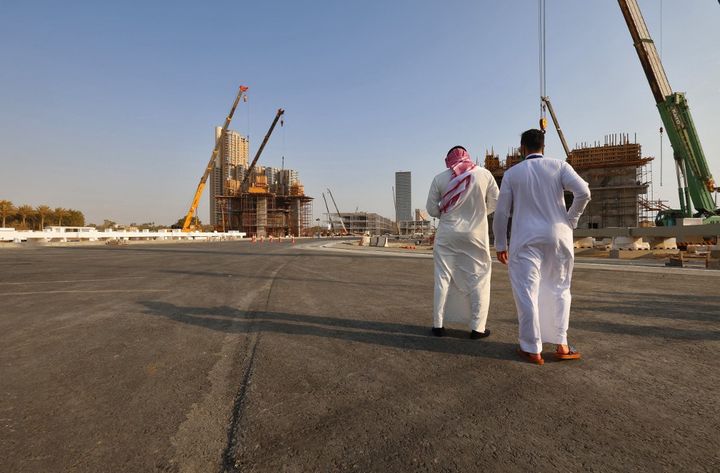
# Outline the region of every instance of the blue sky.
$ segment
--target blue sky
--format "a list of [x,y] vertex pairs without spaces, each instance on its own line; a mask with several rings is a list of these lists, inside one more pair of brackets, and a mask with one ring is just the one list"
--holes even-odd
[[[284,154],[287,167],[298,169],[308,194],[315,197],[315,215],[324,211],[320,192],[330,186],[342,210],[368,210],[392,217],[394,170],[413,171],[413,207],[423,207],[431,178],[442,169],[446,150],[461,143],[482,160],[485,149],[492,146],[503,154],[518,142],[521,130],[536,126],[539,111],[537,0],[433,1],[351,1],[85,2],[0,1],[0,198],[33,205],[44,204],[82,209],[91,223],[107,218],[126,223],[152,221],[169,224],[184,214],[212,149],[213,127],[222,123],[240,83],[250,86],[249,102],[240,106],[231,128],[250,135],[253,154],[279,106],[286,109],[285,128],[276,130],[260,164],[279,165]],[[600,140],[608,133],[636,133],[645,155],[659,157],[658,114],[617,3],[609,0],[547,0],[547,87],[570,143]],[[712,170],[720,181],[720,135],[715,130],[720,102],[719,5],[715,0],[663,1],[662,54],[672,88],[686,92]],[[659,160],[654,164],[655,195],[677,203],[670,145],[665,143],[664,187],[659,187]],[[660,1],[639,1],[656,42],[660,43]],[[551,132],[546,154],[561,157],[562,149]],[[200,207],[200,217],[207,221],[207,197]]]

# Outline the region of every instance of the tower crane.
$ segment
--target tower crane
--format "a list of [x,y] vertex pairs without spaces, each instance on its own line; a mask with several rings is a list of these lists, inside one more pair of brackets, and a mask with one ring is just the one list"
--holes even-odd
[[208,163],[198,185],[189,209],[187,213],[183,224],[182,231],[187,232],[191,231],[191,221],[197,210],[198,205],[209,176],[212,171],[223,140],[222,140],[227,130],[232,119],[238,104],[242,98],[247,99],[246,92],[249,87],[241,85],[230,111],[221,130],[219,138],[217,139]]

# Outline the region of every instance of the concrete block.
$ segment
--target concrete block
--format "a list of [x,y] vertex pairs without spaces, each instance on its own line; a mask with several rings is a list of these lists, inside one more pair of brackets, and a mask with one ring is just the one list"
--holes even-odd
[[360,246],[370,246],[371,239],[370,236],[362,236],[362,237],[359,243]]
[[642,237],[636,237],[619,236],[613,237],[612,246],[612,250],[650,250],[650,244],[643,241]]
[[603,238],[599,240],[595,238],[595,242],[594,246],[596,249],[606,251],[611,249],[612,247],[612,238]]
[[574,238],[574,248],[578,249],[581,248],[594,248],[594,244],[595,242],[594,238],[590,237],[578,237]]
[[677,243],[676,238],[652,238],[650,244],[652,249],[657,250],[673,250],[677,249]]
[[379,238],[378,236],[372,236],[370,239],[370,246],[377,247]]
[[377,246],[380,247],[388,247],[388,237],[386,236],[382,236],[378,237],[378,242]]
[[681,219],[677,219],[677,222],[679,226],[701,225],[703,224],[703,218],[683,218]]

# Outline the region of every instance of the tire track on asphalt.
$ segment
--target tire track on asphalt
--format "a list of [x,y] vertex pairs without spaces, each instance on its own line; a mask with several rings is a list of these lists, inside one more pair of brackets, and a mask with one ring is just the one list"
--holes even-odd
[[[241,446],[242,434],[241,429],[247,405],[247,393],[252,381],[257,355],[257,351],[261,338],[261,332],[253,332],[246,353],[240,386],[234,399],[231,420],[227,432],[227,443],[222,455],[222,462],[218,473],[242,473],[237,461],[237,455]],[[248,331],[252,330],[256,316],[262,314],[268,310],[277,275],[299,257],[293,255],[289,260],[278,267],[271,273],[269,286],[263,309],[259,311],[251,311],[248,318],[252,321],[248,326]]]

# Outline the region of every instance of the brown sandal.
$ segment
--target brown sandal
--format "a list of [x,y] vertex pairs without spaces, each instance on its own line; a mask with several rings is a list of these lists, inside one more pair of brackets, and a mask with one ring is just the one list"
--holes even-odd
[[518,348],[517,353],[527,361],[539,365],[544,365],[544,360],[540,354],[531,353],[523,351],[522,349]]
[[558,351],[555,352],[555,355],[556,359],[561,360],[574,360],[581,359],[581,354],[572,347],[568,347],[568,352],[566,353],[562,353]]

